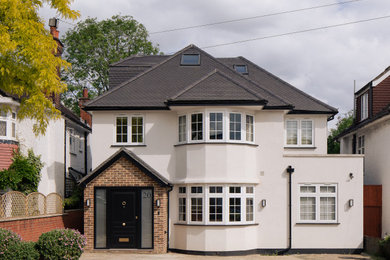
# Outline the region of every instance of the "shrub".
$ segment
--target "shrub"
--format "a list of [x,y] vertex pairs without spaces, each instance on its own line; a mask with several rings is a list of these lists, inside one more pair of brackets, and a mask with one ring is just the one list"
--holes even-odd
[[388,235],[383,238],[383,239],[379,241],[380,250],[382,255],[386,257],[386,259],[389,259],[390,257],[390,235]]
[[17,258],[13,258],[12,255],[12,251],[14,250],[9,250],[12,248],[21,241],[21,239],[19,235],[11,231],[4,229],[0,228],[0,259],[19,259]]
[[75,230],[71,229],[62,229],[58,230],[53,230],[48,232],[41,235],[37,243],[37,247],[41,255],[45,259],[55,260],[58,259],[79,259],[84,249],[86,242],[85,237]]
[[9,247],[9,254],[10,258],[4,258],[7,259],[16,259],[31,260],[35,260],[39,259],[40,255],[36,248],[36,246],[35,242],[27,241],[21,241],[15,244],[14,244]]

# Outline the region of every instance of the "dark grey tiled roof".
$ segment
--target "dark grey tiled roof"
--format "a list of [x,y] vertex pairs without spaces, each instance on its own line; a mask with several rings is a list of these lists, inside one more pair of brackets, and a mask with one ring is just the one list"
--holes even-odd
[[295,111],[314,111],[328,113],[332,113],[337,112],[337,109],[326,104],[298,89],[274,75],[248,60],[242,57],[238,57],[234,58],[217,58],[222,62],[232,68],[235,65],[247,65],[248,71],[247,77],[260,85],[264,88],[281,97],[288,103],[293,104]]
[[[86,108],[90,110],[135,109],[168,109],[167,104],[172,104],[180,99],[183,101],[202,102],[213,96],[212,100],[226,101],[230,100],[265,101],[267,109],[278,108],[290,108],[295,107],[293,111],[301,112],[336,114],[337,110],[306,94],[243,58],[225,58],[217,59],[193,45],[190,45],[172,56],[160,56],[130,57],[111,66],[112,71],[110,85],[114,88],[87,104]],[[200,53],[200,66],[180,66],[181,56],[187,53]],[[233,67],[234,64],[239,65],[247,64],[249,75],[243,75],[236,72]],[[215,93],[219,92],[218,99]],[[215,70],[219,71],[214,75]],[[171,99],[176,96],[176,100]]]

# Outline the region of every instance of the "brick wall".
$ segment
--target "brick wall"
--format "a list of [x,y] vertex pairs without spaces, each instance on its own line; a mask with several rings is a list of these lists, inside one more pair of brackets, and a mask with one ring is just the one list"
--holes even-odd
[[[94,187],[104,186],[105,187],[154,187],[154,200],[160,199],[161,206],[158,208],[154,206],[154,250],[141,250],[153,253],[166,253],[167,249],[168,202],[167,187],[162,187],[151,178],[144,173],[131,162],[124,158],[120,158],[108,168],[88,184],[84,191],[84,200],[90,199],[90,207],[84,207],[84,230],[87,241],[86,250],[94,250]],[[132,250],[128,252],[140,253],[140,250]]]
[[70,211],[64,214],[49,216],[38,217],[30,218],[23,218],[11,220],[0,220],[0,228],[8,229],[20,235],[23,240],[28,241],[37,241],[41,234],[50,231],[54,229],[58,229],[69,228],[77,229],[82,232],[82,224],[83,210],[73,210],[75,211]]
[[0,170],[3,169],[8,169],[12,162],[13,152],[18,149],[18,145],[14,144],[0,143]]

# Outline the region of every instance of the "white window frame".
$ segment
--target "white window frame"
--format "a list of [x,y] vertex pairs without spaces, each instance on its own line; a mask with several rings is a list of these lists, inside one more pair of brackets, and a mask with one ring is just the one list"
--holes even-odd
[[[178,117],[178,143],[186,143],[188,140],[188,124],[189,126],[188,120],[188,116],[185,114],[180,114]],[[180,134],[181,136],[180,127],[180,118],[183,117],[184,117],[185,121],[184,119],[184,140],[180,140]]]
[[[297,223],[338,223],[338,185],[334,183],[302,183],[298,185],[298,215],[297,219],[298,219]],[[315,220],[302,220],[301,217],[301,202],[300,204],[301,197],[310,197],[315,198]],[[321,213],[320,209],[321,209],[320,199],[325,197],[328,198],[335,198],[335,220],[321,220]],[[315,193],[301,193],[301,187],[307,186],[315,186]],[[320,189],[325,186],[330,187],[335,187],[335,193],[321,193]]]
[[[206,124],[206,131],[204,131],[207,136],[206,139],[209,142],[225,142],[226,138],[226,116],[224,112],[225,111],[207,111]],[[222,115],[222,139],[211,139],[210,136],[211,131],[210,126],[210,121],[211,123],[210,116],[211,113],[221,113]]]
[[[178,191],[178,222],[181,223],[186,223],[189,217],[188,212],[188,198],[187,200],[188,194],[188,187],[186,186],[179,186]],[[180,199],[184,199],[185,203],[185,210],[184,212],[185,216],[184,220],[181,220],[180,217]],[[184,193],[180,193],[180,188],[185,188],[186,190],[186,192]]]
[[[246,138],[245,125],[245,121],[244,123],[243,117],[245,117],[246,119],[245,113],[234,111],[229,111],[227,115],[227,138],[229,141],[230,142],[241,142],[244,140],[243,135],[245,135],[245,139]],[[231,139],[230,136],[230,115],[233,114],[239,114],[240,116],[240,139]]]
[[[285,128],[284,141],[285,147],[314,147],[315,145],[315,130],[314,121],[313,119],[303,118],[299,119],[295,118],[290,118],[285,120]],[[312,144],[302,144],[302,122],[305,121],[309,121],[311,122]],[[288,138],[287,131],[288,133],[287,125],[288,122],[297,122],[297,144],[287,144],[287,136]]]
[[[16,121],[17,113],[14,111],[2,111],[2,113],[0,115],[0,121],[5,122],[5,125],[6,135],[2,136],[0,136],[0,139],[12,140],[16,140],[16,136],[17,126]],[[13,134],[12,128],[14,125],[14,132]],[[15,118],[12,116],[15,115]]]
[[[189,140],[190,143],[195,143],[204,142],[205,138],[205,118],[205,113],[203,112],[193,112],[189,114],[188,124]],[[194,140],[192,138],[192,115],[196,115],[197,114],[202,114],[202,139],[198,139]]]
[[[114,124],[113,139],[113,143],[116,145],[133,145],[135,146],[140,145],[144,145],[145,143],[145,116],[141,114],[116,114],[114,118]],[[132,119],[135,117],[141,117],[142,119],[142,142],[133,142],[132,139]],[[123,118],[127,118],[127,142],[117,142],[117,118]]]
[[361,121],[367,119],[368,117],[368,92],[366,92],[360,96],[360,113],[361,117],[360,119]]
[[[253,114],[249,114],[247,113],[243,116],[245,116],[245,141],[249,143],[254,143],[255,141],[255,116]],[[252,117],[252,130],[253,132],[251,134],[252,140],[248,140],[247,135],[248,137],[247,120],[247,116]]]
[[[255,200],[255,185],[229,184],[188,184],[186,185],[180,185],[177,192],[178,194],[178,198],[186,198],[186,221],[179,220],[179,199],[177,202],[178,213],[177,218],[177,222],[183,224],[210,225],[247,225],[254,224],[256,219]],[[222,222],[214,221],[210,221],[210,198],[222,198]],[[240,211],[240,221],[230,221],[229,216],[229,198],[241,198]],[[202,198],[202,221],[192,221],[191,214],[192,198]],[[253,220],[249,221],[246,220],[246,202],[248,198],[252,199],[253,203]],[[222,187],[222,193],[210,193],[210,187],[214,186],[218,186]],[[241,187],[241,193],[235,193],[233,194],[229,193],[229,187]],[[202,187],[202,193],[191,193],[191,187]],[[186,187],[186,194],[179,194],[179,188],[182,187]],[[247,187],[250,187],[253,191],[253,193],[247,193]]]
[[358,136],[357,141],[358,139],[357,152],[359,154],[365,154],[365,135],[360,135],[362,136]]

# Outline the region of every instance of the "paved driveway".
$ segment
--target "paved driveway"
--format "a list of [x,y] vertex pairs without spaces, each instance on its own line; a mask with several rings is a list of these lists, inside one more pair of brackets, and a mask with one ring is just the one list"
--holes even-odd
[[117,252],[113,253],[109,252],[103,252],[99,253],[85,253],[81,256],[80,260],[136,260],[142,259],[143,260],[210,260],[231,260],[235,259],[254,260],[278,259],[283,260],[347,260],[351,260],[372,259],[368,256],[364,255],[348,255],[326,254],[310,254],[279,256],[274,256],[254,255],[233,257],[233,256],[226,257],[216,256],[198,256],[172,253],[156,255],[138,254],[132,254]]

